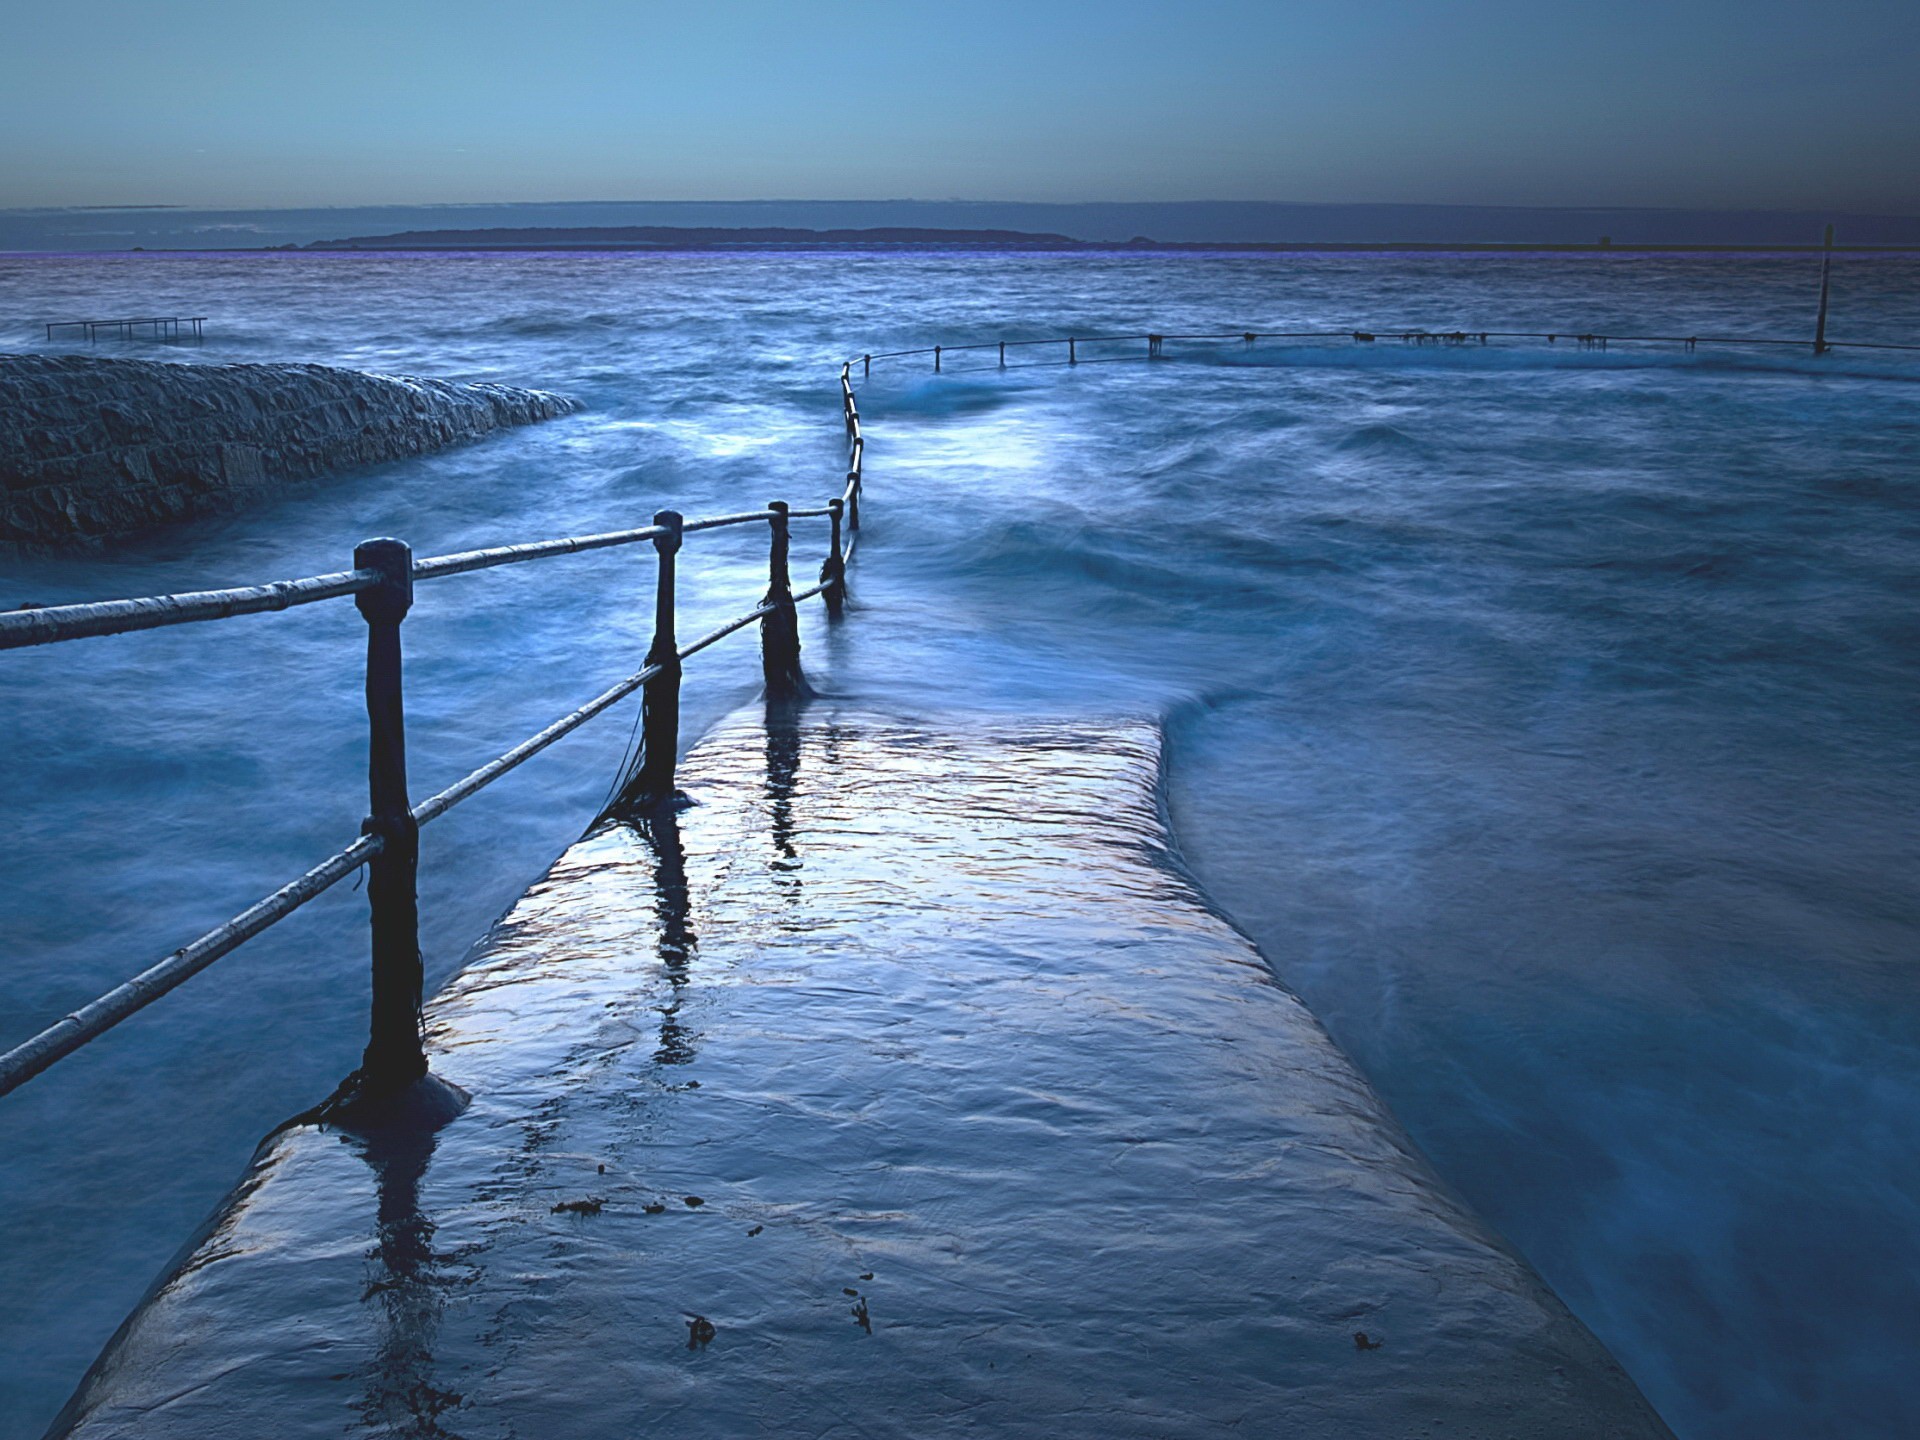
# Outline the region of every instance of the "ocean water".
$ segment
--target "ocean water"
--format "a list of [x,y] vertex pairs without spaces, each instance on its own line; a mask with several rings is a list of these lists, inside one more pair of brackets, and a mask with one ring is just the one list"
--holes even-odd
[[[1518,1247],[1611,1348],[1682,1437],[1903,1436],[1919,1428],[1920,1008],[1915,803],[1920,797],[1920,362],[1882,354],[1176,343],[1149,365],[1134,345],[1061,354],[879,362],[859,390],[869,438],[865,523],[848,624],[803,631],[816,686],[897,714],[1158,715],[1170,729],[1169,808],[1188,865],[1363,1068],[1446,1177]],[[467,449],[350,475],[102,557],[16,562],[0,573],[0,605],[160,592],[341,569],[362,536],[399,534],[423,553],[642,523],[663,505],[698,514],[834,494],[844,459],[835,370],[844,355],[1026,335],[1337,326],[1805,334],[1816,277],[1805,257],[866,255],[0,256],[0,347],[41,350],[40,321],[117,312],[207,314],[205,347],[113,350],[197,360],[304,360],[561,389],[586,410]],[[358,619],[346,604],[8,654],[0,668],[10,865],[0,883],[0,1039],[10,1044],[241,908],[356,833],[364,787]],[[357,1060],[365,1008],[364,900],[344,886],[0,1104],[0,1440],[34,1435],[271,1125],[320,1098]],[[629,550],[566,558],[426,585],[406,626],[414,791],[435,790],[635,668],[648,640],[651,558]],[[595,814],[627,752],[633,711],[623,706],[426,831],[422,884],[430,985]],[[1920,338],[1920,261],[1847,256],[1835,276],[1835,336]],[[726,531],[693,539],[683,560],[684,634],[743,610],[764,583],[762,536]],[[745,635],[689,663],[686,739],[755,694],[756,656]],[[821,537],[797,534],[797,575]]]

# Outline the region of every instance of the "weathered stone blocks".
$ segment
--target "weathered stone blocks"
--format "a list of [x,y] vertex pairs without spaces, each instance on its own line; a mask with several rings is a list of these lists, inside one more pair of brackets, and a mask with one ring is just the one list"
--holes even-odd
[[576,402],[550,392],[367,373],[313,364],[182,364],[85,356],[0,355],[0,551],[92,547],[178,520],[233,508],[279,484],[425,453],[576,410]]

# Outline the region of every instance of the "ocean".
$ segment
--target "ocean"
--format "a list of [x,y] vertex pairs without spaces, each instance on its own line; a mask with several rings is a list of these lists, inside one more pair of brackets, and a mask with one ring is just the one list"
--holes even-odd
[[[1507,1237],[1605,1342],[1683,1439],[1905,1436],[1920,1427],[1919,1254],[1920,870],[1920,356],[1520,343],[1460,347],[1235,341],[1092,346],[946,356],[854,366],[868,442],[862,541],[846,625],[805,617],[805,662],[815,687],[890,714],[1158,718],[1169,731],[1168,807],[1186,865],[1351,1054],[1447,1180]],[[122,314],[208,315],[203,347],[100,346],[179,361],[301,361],[561,390],[583,413],[461,449],[333,479],[103,555],[13,562],[0,572],[0,606],[158,593],[340,570],[361,537],[395,534],[426,554],[761,506],[821,504],[842,481],[838,362],[901,348],[1071,334],[1326,329],[1810,335],[1817,266],[1807,256],[812,253],[0,255],[0,348],[46,350],[42,321]],[[345,603],[6,654],[0,672],[10,862],[0,883],[0,1044],[11,1044],[242,908],[351,838],[365,806],[360,620]],[[0,1104],[0,1440],[38,1435],[97,1351],[277,1122],[319,1100],[357,1061],[365,1020],[365,899],[344,885]],[[413,793],[429,794],[637,668],[651,625],[652,553],[640,546],[423,585],[405,633]],[[630,701],[425,832],[421,899],[430,987],[601,807],[633,739]],[[1920,340],[1920,258],[1845,255],[1835,263],[1833,337]],[[683,636],[748,609],[765,584],[764,536],[738,529],[692,537],[682,558]],[[756,695],[758,656],[745,635],[688,662],[685,741]],[[822,534],[796,523],[796,577],[816,561]]]

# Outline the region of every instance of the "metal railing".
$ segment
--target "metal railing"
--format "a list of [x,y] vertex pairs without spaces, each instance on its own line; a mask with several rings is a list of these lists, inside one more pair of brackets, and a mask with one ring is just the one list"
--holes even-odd
[[940,345],[859,355],[846,363],[860,364],[866,377],[875,361],[931,356],[935,373],[944,373],[946,357],[963,352],[997,351],[998,368],[1008,368],[1007,351],[1033,347],[1066,348],[1065,360],[1028,363],[1077,365],[1084,362],[1079,350],[1084,346],[1145,345],[1145,350],[1128,355],[1101,355],[1100,360],[1165,358],[1167,341],[1240,342],[1249,347],[1262,340],[1345,342],[1364,344],[1395,341],[1415,345],[1484,345],[1503,340],[1565,342],[1583,349],[1606,350],[1610,343],[1672,344],[1693,351],[1702,345],[1737,347],[1788,347],[1822,355],[1834,350],[1920,352],[1920,344],[1834,341],[1824,338],[1824,316],[1813,340],[1772,337],[1619,334],[1569,330],[1535,332],[1486,330],[1368,329],[1099,334]]
[[45,323],[46,340],[53,341],[56,331],[71,330],[84,333],[90,344],[96,342],[102,333],[111,333],[115,338],[126,340],[137,338],[142,329],[154,340],[177,342],[183,338],[182,326],[190,327],[186,332],[195,342],[202,340],[205,316],[162,316],[56,322]]
[[[640,762],[623,790],[622,804],[638,809],[674,803],[682,661],[757,621],[761,624],[763,672],[770,699],[803,694],[797,606],[818,596],[832,617],[844,611],[847,564],[858,538],[864,443],[848,366],[839,375],[850,456],[842,491],[818,508],[795,510],[776,500],[762,510],[688,520],[661,510],[647,527],[497,547],[417,560],[402,540],[374,538],[356,547],[351,570],[248,587],[0,612],[0,649],[12,649],[285,609],[351,596],[367,625],[366,700],[369,725],[369,812],[360,837],[254,905],[0,1056],[0,1095],[4,1095],[142,1009],[365,866],[372,928],[372,1000],[368,1044],[348,1089],[371,1100],[399,1092],[428,1073],[421,1032],[422,982],[416,888],[420,829],[636,691],[642,694]],[[654,631],[643,666],[552,724],[417,805],[407,789],[401,633],[417,584],[483,569],[650,541],[657,555]],[[683,646],[675,629],[677,556],[688,534],[755,523],[769,526],[769,587],[759,605]],[[828,519],[828,547],[818,582],[795,592],[788,571],[791,521]]]
[[1920,351],[1919,344],[1830,341],[1827,337],[1835,227],[1829,223],[1824,232],[1818,299],[1812,338],[1616,334],[1570,329],[1532,332],[1483,329],[1443,331],[1406,327],[1382,327],[1280,331],[1234,331],[1075,336],[980,342],[865,354],[855,358],[869,377],[873,360],[931,356],[936,374],[942,371],[945,354],[997,349],[998,367],[1006,368],[1009,348],[1066,346],[1066,364],[1078,365],[1080,345],[1146,344],[1144,353],[1100,359],[1164,358],[1166,341],[1240,341],[1249,347],[1262,340],[1346,341],[1366,345],[1389,339],[1417,345],[1486,345],[1494,340],[1569,341],[1584,349],[1607,349],[1610,343],[1678,344],[1691,353],[1701,345],[1809,348],[1816,358],[1837,349],[1885,351]]

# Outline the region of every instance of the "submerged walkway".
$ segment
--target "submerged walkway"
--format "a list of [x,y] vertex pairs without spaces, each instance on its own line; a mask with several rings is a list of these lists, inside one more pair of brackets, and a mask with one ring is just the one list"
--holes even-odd
[[472,1108],[436,1136],[363,1140],[302,1124],[272,1137],[224,1212],[96,1366],[55,1432],[84,1437],[562,1437],[925,1436],[1608,1437],[1667,1435],[1620,1369],[1523,1264],[1441,1187],[1322,1029],[1170,862],[1158,809],[1159,732],[1149,724],[1030,724],[934,733],[816,704],[790,725],[738,718],[698,745],[681,776],[697,804],[649,830],[604,824],[565,854],[429,1009],[435,1071],[473,1092]]

